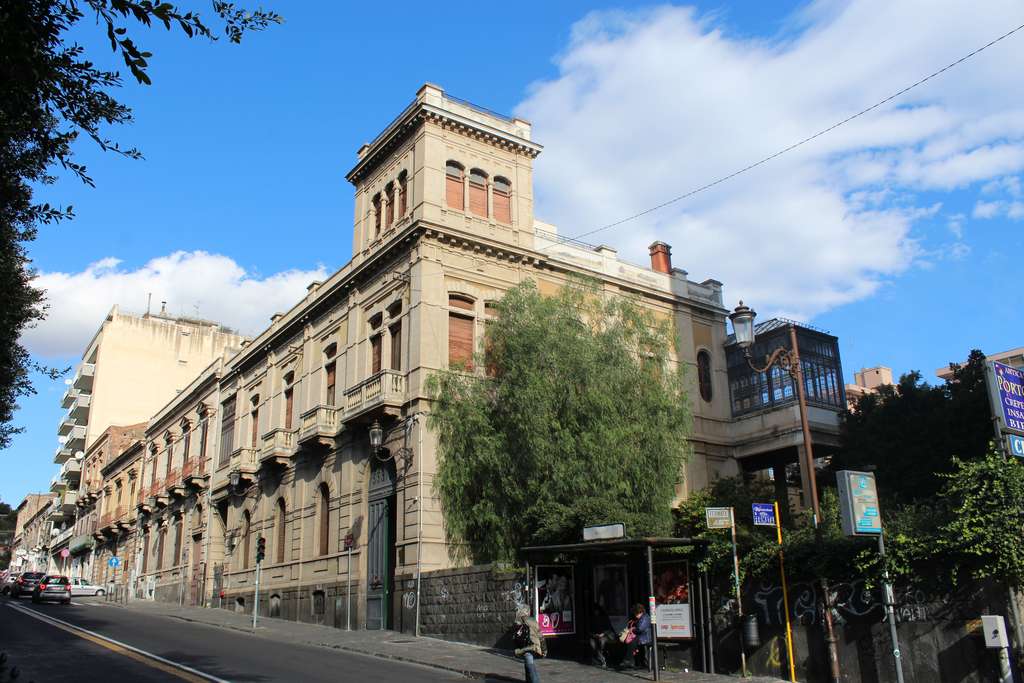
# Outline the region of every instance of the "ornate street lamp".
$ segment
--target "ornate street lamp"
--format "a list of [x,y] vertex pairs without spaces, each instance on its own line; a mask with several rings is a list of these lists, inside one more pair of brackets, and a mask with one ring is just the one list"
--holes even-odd
[[377,420],[374,420],[369,429],[369,435],[370,445],[375,455],[380,451],[383,438],[383,430]]
[[235,490],[237,489],[240,483],[241,475],[240,470],[234,468],[229,474],[229,484],[232,489]]
[[[755,311],[740,302],[729,317],[733,324],[736,342],[743,351],[749,365],[756,373],[765,373],[776,364],[787,371],[796,387],[803,438],[803,457],[800,461],[801,478],[804,490],[808,492],[813,513],[813,523],[820,543],[820,511],[811,438],[807,410],[803,371],[800,359],[796,327],[793,323],[789,323],[790,349],[780,346],[765,357],[764,367],[755,366],[751,351],[756,335],[754,325]],[[840,681],[837,647],[831,614],[828,585],[826,579],[822,578],[821,583],[826,603],[825,616],[831,675],[833,681]]]

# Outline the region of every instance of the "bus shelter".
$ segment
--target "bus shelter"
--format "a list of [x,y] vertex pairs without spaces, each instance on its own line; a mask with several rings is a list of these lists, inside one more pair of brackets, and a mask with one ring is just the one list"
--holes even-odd
[[[706,572],[697,572],[696,562],[709,542],[700,539],[650,537],[584,541],[579,543],[524,547],[520,549],[526,563],[533,610],[541,630],[554,654],[579,653],[593,631],[595,615],[607,618],[616,633],[622,630],[630,616],[630,604],[643,604],[652,618],[652,645],[649,663],[654,680],[660,680],[660,662],[664,660],[670,643],[676,644],[675,652],[689,651],[689,665],[704,672],[714,671],[714,660],[709,583]],[[680,553],[688,547],[692,552]]]

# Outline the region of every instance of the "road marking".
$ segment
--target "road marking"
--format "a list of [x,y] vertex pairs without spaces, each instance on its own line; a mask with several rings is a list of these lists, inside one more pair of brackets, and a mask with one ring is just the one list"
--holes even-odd
[[182,664],[175,662],[57,618],[19,605],[7,603],[8,607],[26,615],[63,630],[148,666],[165,672],[192,683],[200,683],[208,681],[215,683],[230,683],[230,682]]

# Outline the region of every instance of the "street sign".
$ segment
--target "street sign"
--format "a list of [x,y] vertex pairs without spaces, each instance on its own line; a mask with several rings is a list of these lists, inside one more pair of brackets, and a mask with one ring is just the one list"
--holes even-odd
[[62,559],[66,559],[70,554],[70,552],[68,548],[62,548],[59,554]]
[[877,535],[882,532],[880,511],[874,473],[843,470],[837,472],[837,480],[842,528],[845,535],[851,536],[868,535]]
[[992,361],[987,364],[986,373],[994,415],[1002,431],[1012,431],[1024,434],[1024,370],[997,362]]
[[116,556],[112,556],[108,561],[108,565],[112,568],[117,568],[120,564],[120,558]]
[[1008,442],[1009,452],[1016,457],[1024,458],[1024,438],[1016,435],[1008,435]]
[[776,526],[774,510],[774,504],[770,503],[763,504],[759,503],[752,504],[753,518],[753,524],[756,526]]
[[706,522],[709,529],[730,529],[733,525],[733,510],[729,507],[720,507],[714,508],[710,507],[705,509],[706,513]]

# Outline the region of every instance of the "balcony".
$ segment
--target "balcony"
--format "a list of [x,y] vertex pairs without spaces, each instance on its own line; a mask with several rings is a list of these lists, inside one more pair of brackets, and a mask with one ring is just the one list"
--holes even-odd
[[70,408],[79,394],[78,390],[70,385],[62,397],[61,407],[65,409]]
[[260,462],[281,465],[287,465],[296,450],[296,430],[286,430],[282,428],[276,428],[263,435],[260,456]]
[[340,430],[339,409],[333,406],[319,405],[303,413],[300,417],[301,425],[298,437],[298,443],[303,446],[314,445],[320,445],[329,447],[334,445],[334,441]]
[[129,515],[129,510],[127,505],[119,505],[115,511],[114,522],[116,527],[121,530],[129,530],[131,527],[134,521]]
[[144,488],[140,488],[137,496],[136,505],[136,511],[141,514],[148,514],[154,511],[154,503],[150,500],[149,489]]
[[229,471],[238,470],[242,479],[251,482],[255,481],[255,475],[259,468],[259,452],[256,448],[248,447],[237,447],[231,453]]
[[104,534],[114,534],[116,530],[115,519],[115,514],[111,512],[100,515],[99,522],[97,526],[97,534],[103,535]]
[[74,378],[73,387],[80,390],[91,393],[93,384],[93,380],[95,372],[95,364],[89,363],[82,363],[79,367]]
[[383,370],[345,391],[345,420],[355,419],[371,411],[379,409],[397,414],[406,399],[406,376],[402,373],[390,370]]
[[184,497],[186,493],[186,488],[182,480],[180,468],[174,468],[168,472],[165,482],[165,490],[169,496],[178,497]]
[[66,487],[66,484],[63,479],[58,476],[56,476],[51,479],[50,486],[50,491],[56,493],[60,493],[64,491]]
[[206,470],[206,463],[205,459],[194,458],[185,462],[182,469],[182,481],[187,486],[192,486],[200,489],[205,488],[209,475]]
[[70,459],[63,463],[60,473],[61,478],[65,481],[67,485],[74,489],[77,489],[80,481],[82,468],[82,462],[77,459]]
[[61,417],[58,424],[58,436],[65,436],[69,434],[77,424],[74,418],[69,414]]
[[62,446],[56,450],[54,461],[57,464],[63,464],[72,458],[74,454],[74,450],[68,446]]
[[86,428],[84,425],[75,425],[68,434],[63,445],[73,451],[84,451],[85,446]]
[[91,394],[80,393],[70,408],[70,415],[80,424],[88,421],[89,412],[91,405]]
[[148,495],[151,507],[164,507],[170,502],[162,480],[155,480],[149,488]]

